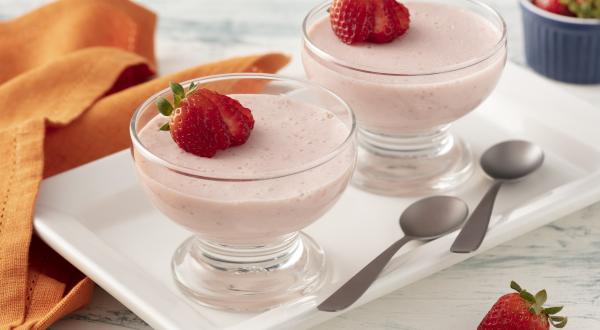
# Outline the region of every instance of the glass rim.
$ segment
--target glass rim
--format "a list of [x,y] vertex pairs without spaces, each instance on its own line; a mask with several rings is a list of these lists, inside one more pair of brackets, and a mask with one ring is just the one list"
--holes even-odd
[[448,66],[441,70],[417,72],[385,72],[371,67],[363,66],[358,66],[339,59],[318,47],[313,43],[308,34],[308,21],[316,15],[320,13],[332,3],[332,0],[326,0],[309,11],[305,17],[302,24],[302,30],[304,42],[308,49],[320,58],[347,69],[364,73],[388,76],[400,76],[410,77],[429,76],[454,72],[469,68],[487,60],[495,55],[506,47],[507,35],[507,25],[503,17],[491,6],[477,0],[463,0],[480,7],[492,14],[501,24],[501,37],[491,50],[484,55],[479,57],[450,66]]
[[256,73],[231,73],[225,74],[212,75],[200,78],[191,79],[180,83],[184,88],[193,82],[199,85],[226,80],[263,79],[263,80],[291,82],[320,90],[333,97],[335,101],[339,103],[350,116],[351,124],[347,135],[343,141],[332,150],[323,156],[304,164],[288,169],[269,171],[266,173],[277,173],[269,175],[237,176],[227,177],[202,174],[196,169],[175,164],[158,156],[146,148],[139,138],[137,131],[137,121],[142,113],[151,105],[155,102],[158,97],[170,92],[170,88],[166,88],[154,94],[148,98],[140,105],[135,110],[130,121],[129,130],[132,143],[132,153],[135,151],[140,152],[144,158],[155,164],[165,167],[179,174],[199,179],[214,181],[240,182],[270,180],[287,177],[309,171],[327,163],[334,158],[345,149],[348,144],[353,143],[357,127],[355,115],[350,106],[340,97],[328,89],[307,80],[303,79],[288,77],[276,74]]

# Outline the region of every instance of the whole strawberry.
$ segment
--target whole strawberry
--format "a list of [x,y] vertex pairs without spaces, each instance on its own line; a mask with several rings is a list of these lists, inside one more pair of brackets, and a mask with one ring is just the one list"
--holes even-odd
[[568,318],[554,315],[562,310],[562,306],[544,308],[543,305],[546,302],[547,294],[545,290],[539,291],[535,296],[520,287],[516,282],[512,281],[510,286],[518,293],[507,294],[498,299],[480,323],[477,330],[548,330],[551,324],[557,328],[563,328],[567,323]]
[[254,126],[254,120],[250,110],[244,107],[236,100],[207,89],[200,88],[192,82],[186,92],[182,86],[176,83],[169,83],[173,94],[173,105],[164,98],[158,98],[157,103],[157,108],[162,115],[171,117],[169,122],[164,124],[160,129],[166,131],[170,131],[173,140],[179,147],[187,152],[204,157],[212,157],[220,150],[243,144],[247,141]]

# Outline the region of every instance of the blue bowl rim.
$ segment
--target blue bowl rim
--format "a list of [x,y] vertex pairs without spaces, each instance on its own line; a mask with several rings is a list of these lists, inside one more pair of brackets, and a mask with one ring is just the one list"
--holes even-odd
[[588,18],[579,18],[560,15],[546,11],[534,5],[531,0],[520,0],[521,5],[528,10],[546,18],[549,19],[566,23],[580,25],[591,25],[593,26],[600,25],[600,19]]

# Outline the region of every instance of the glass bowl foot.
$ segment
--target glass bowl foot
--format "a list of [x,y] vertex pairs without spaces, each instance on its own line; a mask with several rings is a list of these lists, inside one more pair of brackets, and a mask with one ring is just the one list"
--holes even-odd
[[173,275],[178,286],[187,294],[203,305],[214,308],[245,312],[263,311],[308,295],[318,290],[327,279],[326,259],[323,251],[313,239],[300,231],[281,238],[269,245],[257,246],[234,246],[212,243],[195,236],[188,239],[176,250],[172,260]]
[[446,126],[429,133],[409,136],[392,136],[380,135],[363,130],[359,131],[359,148],[357,168],[353,178],[353,184],[361,189],[378,194],[385,195],[413,197],[436,194],[457,188],[471,177],[474,167],[472,154],[467,144],[457,137],[449,133]]

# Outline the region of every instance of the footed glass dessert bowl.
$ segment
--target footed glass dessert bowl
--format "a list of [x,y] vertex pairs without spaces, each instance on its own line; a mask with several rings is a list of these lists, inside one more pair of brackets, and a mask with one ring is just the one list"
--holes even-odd
[[[357,152],[354,115],[346,103],[333,93],[310,82],[266,74],[231,74],[192,80],[195,85],[225,94],[251,110],[255,121],[252,133],[244,144],[219,151],[211,158],[200,157],[179,148],[168,131],[160,130],[168,120],[158,113],[157,100],[162,97],[169,99],[169,89],[150,97],[134,114],[131,123],[132,152],[139,180],[154,205],[167,217],[194,233],[175,251],[172,261],[172,270],[176,282],[182,290],[203,305],[237,311],[261,311],[310,294],[319,289],[327,278],[326,258],[318,243],[300,231],[318,219],[333,206],[347,186],[355,167]],[[192,81],[181,84],[188,88]]]
[[332,4],[329,0],[310,11],[303,22],[304,42],[302,53],[303,64],[309,79],[331,90],[342,97],[355,111],[358,123],[359,157],[353,183],[363,189],[380,194],[410,196],[433,194],[452,189],[465,182],[473,172],[473,158],[467,144],[449,131],[450,124],[472,111],[488,97],[499,80],[506,61],[506,26],[502,18],[495,10],[477,0],[401,0],[410,12],[410,26],[406,33],[389,43],[382,44],[363,42],[347,44],[338,39],[332,28],[328,11]]

